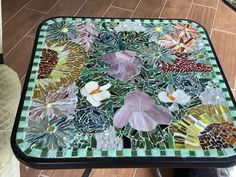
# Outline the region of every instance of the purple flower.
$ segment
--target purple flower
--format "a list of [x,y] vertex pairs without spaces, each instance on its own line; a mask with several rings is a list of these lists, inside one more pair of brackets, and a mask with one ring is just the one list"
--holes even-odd
[[140,59],[136,58],[136,53],[132,51],[122,51],[114,53],[109,53],[102,56],[101,59],[108,63],[108,64],[112,64],[111,65],[108,72],[109,74],[110,75],[120,80],[121,80],[125,81],[138,74],[139,74],[139,65],[140,67],[143,63]]
[[130,126],[137,130],[142,131],[150,131],[154,129],[155,129],[158,124],[169,124],[171,120],[171,114],[169,110],[163,107],[155,105],[154,101],[147,94],[139,91],[129,92],[125,99],[125,103],[115,114],[113,121],[113,125],[118,128],[122,128],[123,127],[129,122]]

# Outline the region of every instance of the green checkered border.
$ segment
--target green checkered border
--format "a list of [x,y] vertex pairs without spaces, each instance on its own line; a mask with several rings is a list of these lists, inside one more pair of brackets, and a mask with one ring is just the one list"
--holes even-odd
[[65,20],[74,23],[82,21],[92,21],[99,22],[103,21],[108,22],[133,21],[140,21],[140,20],[144,23],[149,23],[151,22],[156,24],[167,23],[178,23],[189,24],[196,27],[202,38],[204,42],[206,50],[208,51],[208,55],[209,61],[212,65],[216,76],[215,81],[219,83],[219,85],[223,92],[226,100],[225,104],[228,106],[230,113],[233,118],[234,125],[236,126],[236,111],[233,104],[233,99],[230,95],[219,67],[216,60],[217,60],[209,41],[204,29],[198,24],[194,22],[186,20],[170,20],[160,19],[156,20],[140,19],[111,19],[89,18],[55,18],[45,21],[42,26],[39,33],[37,45],[31,71],[29,78],[28,88],[27,88],[25,100],[24,101],[16,136],[16,141],[19,148],[28,156],[39,158],[70,158],[93,157],[184,157],[219,157],[228,157],[236,155],[236,147],[232,148],[228,148],[223,150],[219,150],[213,149],[204,151],[200,149],[198,150],[194,150],[182,149],[178,150],[174,149],[153,149],[149,150],[143,149],[123,149],[122,151],[112,150],[105,151],[95,150],[90,151],[85,149],[81,149],[76,151],[68,150],[58,151],[60,150],[36,149],[31,149],[28,143],[24,142],[25,132],[27,125],[27,119],[29,112],[29,108],[31,104],[33,93],[34,88],[37,76],[37,72],[39,67],[40,58],[42,49],[44,45],[46,32],[48,25],[53,23],[53,20],[60,21]]

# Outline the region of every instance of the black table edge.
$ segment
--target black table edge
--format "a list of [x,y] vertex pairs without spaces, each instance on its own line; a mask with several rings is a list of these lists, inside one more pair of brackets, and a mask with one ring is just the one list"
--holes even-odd
[[[51,20],[57,18],[82,18],[115,19],[130,19],[128,18],[112,18],[90,17],[79,17],[61,16],[57,16],[45,20],[39,25],[35,39],[30,62],[27,73],[23,89],[14,124],[11,136],[11,146],[14,153],[18,160],[27,166],[38,169],[58,169],[93,168],[129,168],[133,167],[137,168],[150,167],[161,167],[182,168],[221,168],[228,167],[236,165],[236,155],[229,157],[216,158],[210,157],[185,157],[187,158],[179,157],[113,157],[106,157],[92,158],[88,157],[84,158],[37,158],[25,155],[18,146],[16,142],[16,135],[22,109],[28,85],[28,83],[33,63],[39,35],[41,28],[46,21]],[[168,18],[164,19],[154,18],[132,18],[139,20],[183,20],[197,24],[204,29],[206,35],[208,39],[210,45],[214,54],[221,73],[226,85],[235,108],[236,108],[236,103],[219,61],[208,34],[206,30],[203,26],[196,22],[191,20],[185,19],[176,19]]]
[[236,11],[236,7],[235,7],[226,0],[222,0],[225,4],[233,10],[234,10],[235,13]]

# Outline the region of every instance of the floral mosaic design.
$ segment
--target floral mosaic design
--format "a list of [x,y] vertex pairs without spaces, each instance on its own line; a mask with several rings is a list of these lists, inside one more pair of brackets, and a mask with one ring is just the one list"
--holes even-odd
[[78,21],[53,20],[47,28],[40,59],[38,71],[28,118],[25,139],[31,148],[40,149],[45,148],[49,150],[71,150],[75,151],[79,149],[96,150],[121,150],[127,148],[137,148],[149,150],[156,148],[201,150],[232,148],[236,146],[236,131],[222,90],[216,79],[216,75],[210,62],[209,55],[200,33],[196,27],[189,24],[166,22],[159,23],[140,21],[132,21],[126,20],[118,22],[112,21],[106,22],[102,20],[98,22],[94,21]]

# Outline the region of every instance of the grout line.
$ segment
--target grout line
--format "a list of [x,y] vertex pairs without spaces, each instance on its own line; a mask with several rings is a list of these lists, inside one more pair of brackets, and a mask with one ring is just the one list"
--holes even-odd
[[191,4],[186,17],[188,20],[190,12],[193,4],[193,0],[192,0]]
[[2,26],[4,26],[13,18],[23,9],[33,0],[31,0],[28,2],[14,14],[4,23],[3,24]]
[[119,9],[128,11],[133,12],[135,10],[132,10],[120,7],[115,6],[111,6],[111,7]]
[[39,177],[41,177],[43,170],[41,170],[38,176]]
[[111,4],[109,6],[102,16],[103,18],[105,16],[108,11],[111,7],[113,3],[115,0],[112,0]]
[[137,168],[136,167],[133,175],[133,177],[135,177],[137,172]]
[[217,7],[214,7],[201,4],[193,2],[191,3],[194,5],[195,5],[208,8],[215,9],[216,11]]
[[49,176],[42,174],[39,176],[37,177],[49,177]]
[[21,77],[20,82],[26,77],[26,73]]
[[[13,46],[4,56],[6,58],[10,53],[13,49],[15,49],[20,42],[24,40],[23,39],[27,36],[31,36],[32,35],[28,35],[31,31],[31,29],[32,31],[37,24],[38,26],[38,23],[36,23],[36,24],[31,27],[33,28],[30,28],[28,32]],[[49,10],[48,12],[49,12],[61,1],[59,0],[58,0]],[[44,18],[44,14],[43,16],[38,22],[41,21],[42,21],[43,17]],[[30,0],[24,7],[30,2],[32,1]],[[19,12],[18,10],[17,14]]]
[[159,18],[163,18],[161,16],[163,12],[168,0],[165,0],[163,7],[159,15]]
[[210,36],[211,39],[212,35],[214,28],[215,23],[218,10],[220,0],[218,0],[218,1],[215,13],[214,17],[211,31]]
[[75,17],[79,12],[83,7],[84,7],[88,0],[85,0],[85,1],[81,6],[76,12],[74,15]]
[[[5,59],[10,53],[12,51],[16,48],[18,44],[24,40],[24,39],[31,31],[37,24],[36,22],[36,24],[32,26],[26,34],[14,45],[4,56]],[[40,20],[39,19],[39,21],[40,21]]]
[[217,31],[222,32],[229,34],[236,35],[236,33],[231,32],[219,29],[215,28],[212,28],[212,32],[213,30]]
[[47,12],[45,12],[38,10],[30,8],[25,7],[24,9],[33,11],[34,12],[42,13],[43,14],[47,14]]
[[34,39],[36,37],[29,34],[27,34],[26,37],[29,37]]
[[47,14],[61,1],[59,0],[55,3],[54,4],[48,11]]
[[140,4],[142,0],[139,0],[139,1],[134,10],[130,17],[132,18],[135,12]]

